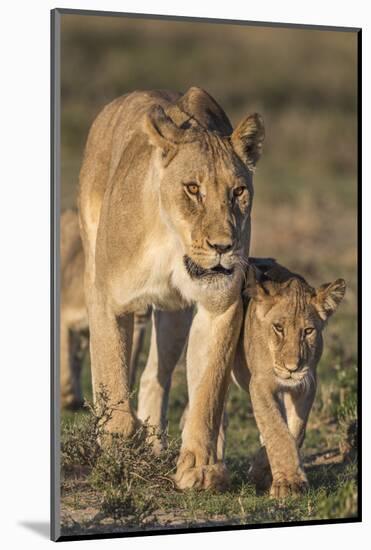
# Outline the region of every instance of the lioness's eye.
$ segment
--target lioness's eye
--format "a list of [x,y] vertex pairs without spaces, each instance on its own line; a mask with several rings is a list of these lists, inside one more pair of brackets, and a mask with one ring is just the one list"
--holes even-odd
[[283,329],[282,325],[281,325],[278,323],[274,323],[273,326],[274,330],[278,333],[281,334],[283,333]]
[[247,187],[241,186],[236,188],[233,191],[233,193],[235,197],[239,197],[243,194]]
[[304,334],[307,336],[311,335],[314,331],[315,330],[314,327],[308,327],[304,329]]
[[186,187],[188,192],[192,195],[197,195],[199,192],[199,188],[198,184],[191,182],[193,183],[186,184],[185,187]]

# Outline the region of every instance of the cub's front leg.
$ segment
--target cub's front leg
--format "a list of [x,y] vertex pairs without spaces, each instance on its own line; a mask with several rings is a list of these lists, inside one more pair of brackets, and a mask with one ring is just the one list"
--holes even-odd
[[217,456],[217,443],[226,393],[229,385],[231,366],[239,334],[242,317],[242,305],[239,300],[222,313],[215,314],[200,306],[193,321],[190,333],[187,357],[187,370],[189,401],[189,408],[182,435],[182,445],[175,476],[175,482],[180,489],[194,488],[224,490],[228,485],[229,478],[225,465]]
[[[272,483],[270,489],[270,495],[275,498],[281,498],[291,494],[298,494],[307,488],[307,479],[301,463],[298,447],[296,439],[290,432],[281,412],[277,396],[266,386],[265,381],[257,376],[252,376],[250,383],[250,393],[256,421],[265,445],[265,449],[268,458],[272,476]],[[265,456],[261,456],[262,464]],[[262,449],[261,454],[265,454]]]

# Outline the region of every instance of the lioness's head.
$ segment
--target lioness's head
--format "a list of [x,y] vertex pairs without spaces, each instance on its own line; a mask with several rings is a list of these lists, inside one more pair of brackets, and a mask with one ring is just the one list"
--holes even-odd
[[211,283],[218,279],[231,277],[238,266],[242,266],[249,247],[250,237],[250,215],[253,195],[252,174],[261,153],[264,131],[261,117],[255,113],[242,121],[234,131],[223,111],[209,95],[197,88],[191,88],[178,102],[165,110],[159,106],[153,107],[146,118],[145,129],[151,142],[157,149],[157,175],[159,189],[161,213],[168,226],[175,234],[182,248],[184,265],[191,279]]
[[311,288],[301,276],[295,275],[278,266],[264,275],[260,281],[255,280],[251,284],[251,278],[246,292],[251,300],[249,308],[250,325],[244,330],[249,330],[249,338],[258,340],[265,349],[264,353],[268,353],[268,360],[269,366],[273,371],[279,386],[284,387],[295,386],[305,382],[312,374],[321,356],[323,347],[322,332],[329,317],[333,314],[344,297],[346,287],[344,279],[338,279],[334,282],[321,285],[318,289]]

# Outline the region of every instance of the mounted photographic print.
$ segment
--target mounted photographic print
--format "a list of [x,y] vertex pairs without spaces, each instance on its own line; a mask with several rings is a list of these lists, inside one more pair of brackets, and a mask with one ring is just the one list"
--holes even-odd
[[361,521],[358,452],[359,442],[358,308],[357,210],[359,195],[358,89],[361,29],[185,18],[58,9],[52,11],[52,243],[53,247],[52,446],[52,539],[61,540]]

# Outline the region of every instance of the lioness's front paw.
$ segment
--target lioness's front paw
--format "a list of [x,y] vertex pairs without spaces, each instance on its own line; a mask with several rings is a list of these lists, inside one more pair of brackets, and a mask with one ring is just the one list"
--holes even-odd
[[107,421],[103,421],[101,425],[101,433],[99,436],[98,440],[101,447],[109,447],[116,436],[121,436],[125,438],[130,438],[134,437],[141,441],[146,435],[144,425],[136,416],[129,413],[120,411],[114,415]]
[[291,476],[287,476],[284,474],[280,474],[274,477],[273,480],[270,491],[270,497],[279,499],[300,494],[307,490],[308,486],[308,482],[305,474],[302,472]]
[[173,477],[177,487],[182,490],[189,489],[224,491],[229,487],[229,475],[226,467],[221,461],[214,464],[202,465],[196,465],[196,459],[194,453],[187,451],[182,453],[178,461],[176,474]]

